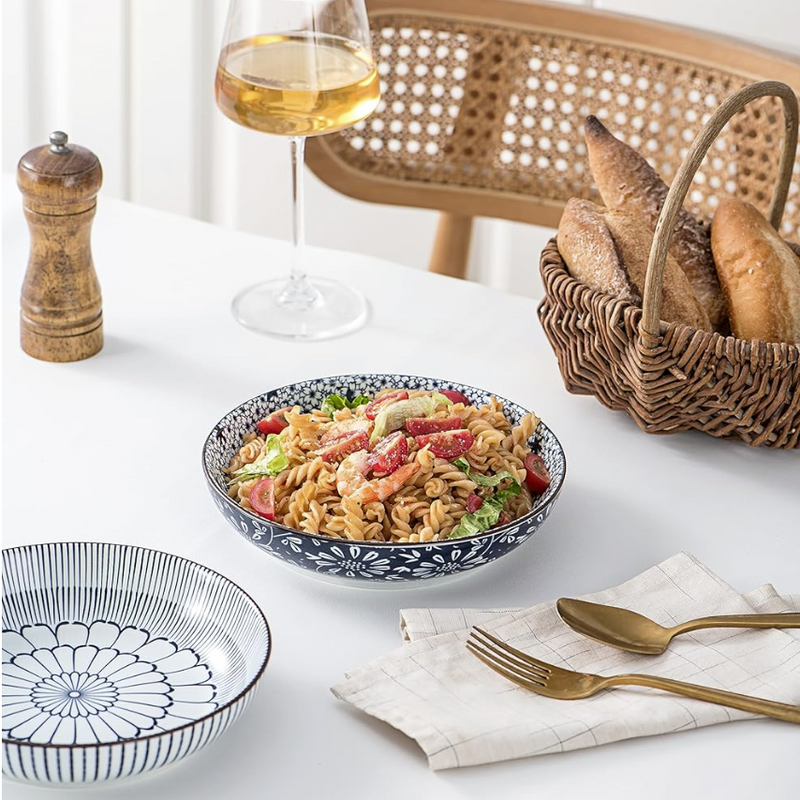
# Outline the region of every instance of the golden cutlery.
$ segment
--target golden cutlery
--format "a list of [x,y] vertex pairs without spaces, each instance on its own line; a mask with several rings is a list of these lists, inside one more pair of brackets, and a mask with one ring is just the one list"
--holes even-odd
[[684,696],[800,724],[800,707],[782,703],[660,677],[642,674],[626,674],[611,676],[602,676],[574,671],[549,664],[526,654],[479,628],[474,627],[466,646],[477,657],[493,670],[516,684],[546,697],[569,700],[586,698],[612,686],[631,685],[651,687]]
[[708,616],[688,621],[667,629],[639,613],[616,607],[574,599],[562,598],[557,601],[557,610],[563,621],[578,633],[610,646],[632,652],[644,654],[659,654],[665,651],[672,638],[691,631],[708,628],[800,628],[800,613],[753,614]]

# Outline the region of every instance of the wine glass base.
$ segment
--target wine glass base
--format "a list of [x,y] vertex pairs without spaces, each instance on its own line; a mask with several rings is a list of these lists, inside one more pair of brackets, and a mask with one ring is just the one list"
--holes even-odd
[[315,300],[307,305],[286,301],[287,279],[278,279],[255,285],[242,290],[234,299],[232,305],[233,315],[240,324],[259,333],[277,338],[297,340],[323,340],[343,335],[356,330],[364,325],[369,315],[369,304],[362,294],[339,282],[321,278],[313,278],[309,282],[317,294]]

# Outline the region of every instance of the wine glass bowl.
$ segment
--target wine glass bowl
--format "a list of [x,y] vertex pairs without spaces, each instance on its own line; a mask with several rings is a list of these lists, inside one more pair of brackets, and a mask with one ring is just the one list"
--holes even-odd
[[368,303],[357,290],[330,279],[307,279],[305,265],[303,199],[303,161],[305,137],[337,131],[361,121],[375,110],[380,100],[379,78],[372,53],[364,0],[231,0],[215,81],[215,98],[222,113],[238,124],[263,133],[290,137],[293,181],[293,252],[290,278],[271,280],[243,290],[233,299],[234,316],[246,327],[277,337],[297,339],[324,339],[359,328],[367,319]]
[[307,136],[336,131],[359,122],[374,111],[380,98],[379,81],[371,54],[354,42],[335,36],[301,33],[258,36],[229,45],[222,51],[217,76],[217,102],[221,111],[235,122],[261,132],[289,136]]

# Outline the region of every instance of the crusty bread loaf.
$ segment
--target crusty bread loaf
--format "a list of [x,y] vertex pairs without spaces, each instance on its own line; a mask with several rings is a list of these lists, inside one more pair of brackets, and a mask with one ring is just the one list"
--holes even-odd
[[[636,305],[641,305],[647,266],[652,240],[652,232],[638,220],[621,211],[611,211],[585,200],[573,198],[567,203],[559,225],[557,240],[558,248],[572,276],[593,288]],[[700,329],[711,330],[710,322],[689,281],[673,257],[669,255],[665,264],[661,313],[662,320],[678,322]]]
[[[664,268],[662,290],[661,320],[680,322],[694,328],[711,331],[713,327],[703,306],[696,294],[688,278],[672,255],[668,253]],[[612,235],[619,248],[630,275],[639,287],[643,297],[647,267],[653,239],[653,234],[648,227],[635,218],[621,211],[608,211],[605,216]]]
[[622,255],[615,242],[602,212],[605,210],[586,200],[572,198],[567,203],[558,226],[557,245],[571,275],[592,288],[635,305],[641,305],[642,297],[639,288],[633,284],[623,261]]
[[727,301],[732,331],[736,338],[761,340],[767,342],[800,342],[800,259],[757,209],[747,202],[731,198],[721,200],[715,214],[711,231],[712,249],[722,287]]
[[[590,115],[585,122],[585,136],[590,167],[604,204],[610,209],[622,211],[641,220],[653,233],[669,189],[656,172],[638,152],[614,137],[596,117]],[[670,245],[670,253],[676,260],[688,278],[714,329],[725,329],[727,324],[725,304],[714,266],[707,229],[683,208],[679,215]]]

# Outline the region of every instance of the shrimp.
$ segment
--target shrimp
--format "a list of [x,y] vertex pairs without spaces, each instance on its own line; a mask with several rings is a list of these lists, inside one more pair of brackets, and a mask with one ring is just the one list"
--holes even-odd
[[392,473],[384,477],[367,481],[365,476],[369,468],[368,458],[369,454],[362,450],[346,457],[339,466],[337,472],[337,489],[343,497],[347,496],[361,503],[366,503],[384,500],[399,489],[420,470],[420,464],[416,462],[405,464]]
[[320,439],[320,444],[325,445],[346,434],[358,431],[364,431],[369,435],[372,431],[373,425],[372,421],[364,419],[353,418],[332,423],[327,429]]

